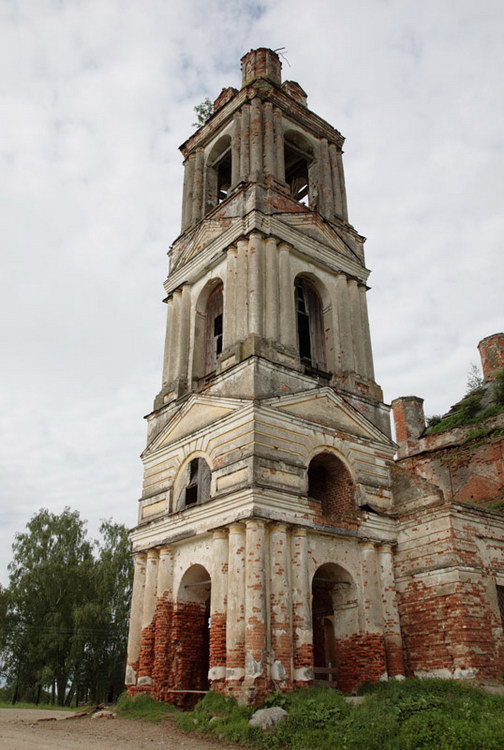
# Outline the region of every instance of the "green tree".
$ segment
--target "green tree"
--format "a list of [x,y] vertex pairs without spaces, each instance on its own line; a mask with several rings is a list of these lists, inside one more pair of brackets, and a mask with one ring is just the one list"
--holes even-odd
[[193,127],[199,128],[207,122],[213,114],[214,106],[212,101],[207,97],[201,103],[193,107],[197,117],[197,121],[193,123]]
[[20,688],[36,684],[39,694],[43,683],[51,679],[53,695],[57,694],[58,703],[64,705],[71,667],[69,657],[75,632],[74,621],[76,609],[92,595],[89,584],[93,566],[92,548],[86,537],[85,523],[81,520],[78,513],[67,508],[58,516],[43,508],[28,521],[26,532],[17,534],[13,546],[14,557],[10,564],[9,613],[13,630],[9,645],[12,656],[12,668],[18,688],[15,698]]
[[7,591],[0,591],[0,653],[5,653],[6,677],[13,690],[13,703],[20,697],[38,702],[43,687],[50,686],[53,699],[62,705],[80,697],[95,700],[105,700],[118,694],[123,686],[132,575],[129,540],[124,526],[104,521],[100,528],[102,540],[93,544],[88,541],[85,526],[78,513],[67,508],[58,516],[42,508],[28,523],[25,532],[16,535],[13,547],[13,559],[9,566],[11,582]]

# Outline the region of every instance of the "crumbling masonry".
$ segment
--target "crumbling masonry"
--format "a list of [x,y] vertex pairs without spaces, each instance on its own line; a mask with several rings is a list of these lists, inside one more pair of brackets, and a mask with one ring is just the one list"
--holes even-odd
[[[170,250],[170,272],[165,284],[168,313],[162,387],[149,414],[144,483],[137,526],[132,533],[135,567],[126,680],[130,694],[145,692],[160,700],[185,704],[209,688],[255,702],[273,688],[288,690],[322,680],[350,693],[363,681],[415,674],[494,677],[503,666],[503,635],[497,595],[504,582],[504,522],[497,513],[459,502],[478,499],[475,481],[458,495],[448,488],[432,456],[447,447],[423,435],[421,401],[410,397],[394,402],[400,451],[398,465],[393,459],[397,446],[391,439],[388,410],[374,376],[366,302],[367,271],[362,238],[348,222],[340,133],[307,108],[306,94],[296,82],[281,81],[281,60],[269,49],[256,49],[242,57],[242,89],[225,88],[215,102],[213,115],[181,147],[184,159],[182,231]],[[485,486],[492,495],[502,491],[502,441],[483,450],[480,466],[500,463]],[[465,460],[461,450],[453,464],[459,477]]]

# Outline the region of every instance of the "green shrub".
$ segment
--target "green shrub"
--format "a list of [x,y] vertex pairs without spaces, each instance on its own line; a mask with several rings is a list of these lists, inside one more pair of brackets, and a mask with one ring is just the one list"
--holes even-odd
[[116,711],[118,715],[125,718],[140,719],[150,721],[159,721],[167,717],[168,714],[178,712],[177,708],[169,704],[153,700],[148,694],[139,694],[133,697],[128,696],[125,692],[119,696],[116,706]]
[[496,402],[500,405],[504,405],[504,368],[497,373],[494,383],[493,390],[493,394]]

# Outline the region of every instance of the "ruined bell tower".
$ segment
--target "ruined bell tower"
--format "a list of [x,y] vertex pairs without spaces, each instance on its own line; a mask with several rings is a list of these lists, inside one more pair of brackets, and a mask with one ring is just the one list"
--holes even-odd
[[130,692],[147,692],[157,699],[181,703],[208,689],[224,691],[246,701],[256,700],[275,687],[286,690],[322,680],[348,691],[364,680],[403,673],[402,650],[392,559],[395,529],[392,518],[389,468],[395,448],[389,432],[389,410],[375,381],[366,303],[367,277],[362,238],[349,223],[342,159],[343,135],[307,108],[307,96],[298,83],[281,79],[281,61],[272,50],[259,48],[242,57],[242,88],[225,88],[215,102],[213,115],[180,147],[185,161],[181,233],[171,246],[169,274],[165,286],[168,318],[161,390],[149,415],[144,480],[138,523],[132,534],[136,562],[126,679]]

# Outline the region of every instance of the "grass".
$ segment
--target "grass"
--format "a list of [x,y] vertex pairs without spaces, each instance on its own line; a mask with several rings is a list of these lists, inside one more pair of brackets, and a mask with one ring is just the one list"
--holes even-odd
[[367,686],[363,703],[357,705],[349,704],[337,691],[329,688],[309,688],[287,695],[274,693],[265,703],[270,706],[276,702],[287,710],[288,716],[273,731],[263,732],[247,725],[253,709],[237,705],[235,700],[210,692],[191,712],[177,713],[176,724],[182,731],[195,731],[219,740],[263,750],[387,750],[429,750],[434,747],[444,750],[502,750],[504,746],[504,697],[491,695],[457,681],[433,679],[413,679],[400,682],[394,681]]
[[153,700],[150,696],[144,694],[140,694],[134,697],[130,697],[124,692],[119,698],[115,708],[117,715],[123,718],[136,719],[140,719],[145,721],[158,722],[165,719],[169,716],[180,712],[177,708],[172,705]]

